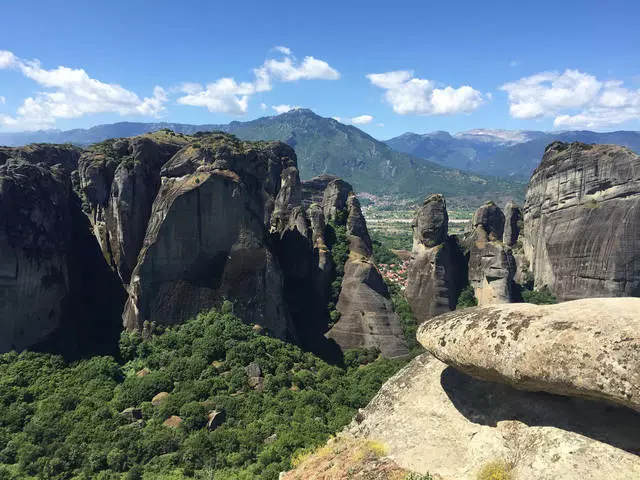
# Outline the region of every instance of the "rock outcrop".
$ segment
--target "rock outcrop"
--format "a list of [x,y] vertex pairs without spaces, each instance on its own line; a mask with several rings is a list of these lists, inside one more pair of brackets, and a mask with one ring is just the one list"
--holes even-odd
[[20,350],[29,347],[48,348],[74,357],[86,351],[110,353],[115,350],[119,333],[116,324],[108,325],[105,320],[121,307],[123,290],[109,273],[90,235],[86,220],[80,209],[80,204],[72,189],[75,179],[73,173],[77,167],[81,149],[64,145],[31,145],[20,148],[0,148],[0,352],[12,349]]
[[334,359],[340,348],[378,347],[385,356],[398,356],[407,353],[400,324],[381,276],[371,259],[372,245],[359,204],[351,185],[335,177],[322,176],[301,184],[294,149],[280,142],[242,142],[230,135],[216,132],[187,136],[165,130],[132,138],[108,140],[82,151],[74,147],[37,145],[17,149],[0,148],[0,177],[2,182],[0,212],[0,285],[2,317],[0,351],[31,346],[53,336],[64,343],[88,344],[85,339],[118,345],[96,325],[113,326],[112,319],[119,314],[125,327],[151,335],[157,325],[174,325],[201,312],[231,300],[234,314],[281,338],[291,340]]
[[[262,325],[281,338],[292,338],[293,330],[283,296],[283,276],[278,260],[270,247],[269,229],[275,206],[287,207],[288,202],[277,197],[290,194],[290,188],[280,188],[292,174],[288,169],[295,166],[295,154],[291,148],[281,143],[245,143],[227,135],[213,134],[200,137],[199,142],[186,145],[161,168],[162,183],[153,204],[145,237],[129,286],[129,297],[122,317],[127,328],[141,329],[145,321],[168,325],[182,322],[202,311],[220,305],[226,298],[234,302],[234,312],[243,318]],[[299,187],[296,170],[293,174]]]
[[[318,259],[318,268],[329,278],[335,277],[337,270],[343,275],[335,308],[340,316],[326,336],[333,340],[343,349],[377,347],[385,357],[398,357],[408,353],[398,315],[394,312],[388,289],[372,259],[372,245],[360,205],[350,185],[342,180],[326,175],[303,182],[303,203],[308,205],[313,227],[312,235]],[[336,248],[337,238],[327,239],[327,226],[334,237],[335,230],[344,229],[347,245],[338,245],[342,248],[348,248],[348,255],[343,265],[334,265],[330,250]],[[325,296],[331,301],[331,293]]]
[[390,457],[401,467],[445,480],[476,480],[484,465],[499,461],[513,469],[512,476],[521,479],[549,479],[580,480],[596,478],[623,480],[640,477],[640,415],[632,410],[617,408],[583,399],[520,391],[504,385],[474,379],[446,365],[427,353],[418,357],[386,383],[366,408],[359,412],[347,431],[358,438],[375,440],[385,446]]
[[522,209],[514,201],[509,201],[505,207],[504,213],[505,219],[503,238],[503,244],[507,247],[512,247],[516,246],[523,227],[523,216]]
[[20,350],[43,340],[60,326],[64,315],[69,292],[68,257],[70,253],[70,229],[71,225],[70,206],[71,186],[62,166],[49,167],[32,164],[15,155],[19,159],[7,159],[0,169],[0,351],[15,349]]
[[427,197],[416,213],[412,224],[413,234],[413,248],[407,275],[407,284],[405,295],[411,307],[417,322],[421,323],[432,317],[455,309],[457,297],[462,283],[466,280],[461,278],[466,272],[466,260],[457,247],[456,241],[448,236],[448,215],[444,197],[438,193]]
[[505,383],[519,389],[580,397],[614,403],[640,411],[640,298],[602,298],[579,300],[553,305],[510,304],[473,308],[445,314],[420,327],[417,336],[421,344],[436,357],[459,370],[477,378]]
[[79,163],[80,188],[84,196],[85,206],[93,227],[94,233],[108,263],[118,274],[124,284],[128,284],[145,236],[152,206],[161,184],[160,169],[188,140],[185,136],[162,131],[128,139],[109,140],[93,146],[81,156]]
[[516,264],[510,249],[503,244],[503,240],[505,228],[505,216],[500,208],[492,202],[488,202],[475,212],[472,222],[472,232],[466,240],[469,252],[468,276],[479,305],[484,305],[500,303],[509,303],[513,298],[513,281],[516,270]]
[[560,301],[587,297],[640,296],[640,157],[626,148],[613,145],[594,145],[554,142],[546,148],[542,161],[530,180],[524,210],[524,223],[523,242],[526,257],[534,276],[536,289],[546,285]]

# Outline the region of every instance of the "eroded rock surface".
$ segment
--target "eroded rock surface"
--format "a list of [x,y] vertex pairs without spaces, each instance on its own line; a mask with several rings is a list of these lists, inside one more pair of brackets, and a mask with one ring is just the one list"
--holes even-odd
[[124,284],[128,284],[145,236],[152,206],[159,189],[161,181],[160,171],[162,167],[187,141],[188,137],[170,132],[162,131],[137,137],[105,141],[92,147],[81,156],[79,164],[80,189],[84,198],[86,212],[91,220],[94,232],[108,263],[118,274]]
[[534,275],[536,288],[547,286],[560,301],[587,297],[640,296],[640,157],[626,148],[613,145],[592,145],[555,142],[547,147],[541,163],[531,178],[524,208],[524,224],[523,241],[525,253]]
[[473,308],[444,314],[421,326],[417,335],[419,342],[430,352],[442,361],[474,377],[508,384],[519,389],[544,392],[610,402],[640,411],[640,298],[602,298],[579,300],[553,305],[514,304]]
[[[332,264],[329,242],[326,236],[327,224],[331,229],[345,227],[349,253],[343,267],[344,272],[339,294],[335,308],[340,314],[339,319],[327,333],[327,337],[333,340],[343,349],[367,347],[377,347],[385,357],[405,356],[408,352],[398,315],[394,312],[388,289],[372,259],[372,244],[360,205],[350,185],[342,180],[331,176],[326,175],[303,182],[303,203],[307,205],[312,227],[312,234],[318,265],[325,279],[331,279],[336,266]],[[325,283],[325,292],[329,285]],[[330,295],[325,296],[328,300]]]
[[51,168],[35,165],[20,159],[8,159],[0,169],[0,352],[14,348],[19,350],[43,340],[61,324],[69,289],[69,279],[67,265],[70,246],[70,226],[71,222],[69,198],[71,193],[70,183],[61,166]]
[[129,296],[123,318],[126,327],[141,329],[146,321],[168,325],[182,322],[202,311],[217,306],[226,298],[234,302],[234,312],[242,318],[262,325],[281,338],[289,338],[293,333],[283,294],[283,275],[278,261],[270,246],[269,230],[272,213],[276,205],[287,205],[286,201],[278,202],[281,184],[286,184],[289,167],[295,167],[295,154],[291,148],[281,143],[245,143],[227,135],[213,134],[203,137],[179,151],[162,169],[162,183],[153,204],[144,242],[129,287]]
[[455,309],[457,296],[460,288],[460,284],[465,282],[460,278],[462,273],[466,273],[466,261],[458,249],[455,240],[448,237],[448,215],[444,197],[438,193],[425,198],[422,206],[417,211],[412,225],[413,233],[413,246],[411,260],[408,268],[405,295],[411,307],[417,322],[421,323],[442,313]]
[[469,251],[468,275],[470,283],[473,287],[479,305],[509,303],[513,297],[513,281],[516,270],[516,264],[510,249],[502,243],[505,227],[505,217],[501,209],[492,202],[488,202],[475,212],[472,222],[472,233],[466,240]]
[[493,461],[503,461],[514,465],[515,478],[579,480],[605,478],[613,480],[626,480],[640,476],[640,417],[636,412],[581,399],[520,391],[508,386],[474,379],[446,365],[427,353],[418,357],[386,383],[366,408],[360,411],[347,430],[358,438],[370,439],[385,445],[390,457],[402,467],[445,480],[476,480],[483,466]]

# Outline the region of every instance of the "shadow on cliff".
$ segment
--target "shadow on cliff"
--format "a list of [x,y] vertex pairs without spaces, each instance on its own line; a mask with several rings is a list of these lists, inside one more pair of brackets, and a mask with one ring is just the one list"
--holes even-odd
[[291,315],[294,328],[293,342],[299,345],[303,350],[311,352],[319,356],[328,363],[340,366],[344,365],[343,354],[338,344],[324,335],[328,328],[330,320],[327,307],[330,278],[318,267],[318,250],[312,249],[307,239],[295,231],[286,231],[280,240],[274,243],[277,256],[284,274],[284,296]]
[[66,314],[59,329],[40,344],[32,349],[63,355],[68,360],[75,360],[82,357],[97,355],[119,355],[118,345],[122,326],[121,315],[126,297],[126,293],[117,275],[109,267],[91,230],[90,222],[81,209],[80,199],[74,194],[71,201],[71,241],[68,257],[69,292],[65,306]]
[[474,423],[495,427],[499,421],[515,420],[530,426],[548,426],[570,431],[636,454],[640,454],[640,414],[630,409],[616,407],[593,401],[544,393],[520,391],[506,385],[475,379],[448,366],[441,374],[441,385],[456,409],[470,421]]

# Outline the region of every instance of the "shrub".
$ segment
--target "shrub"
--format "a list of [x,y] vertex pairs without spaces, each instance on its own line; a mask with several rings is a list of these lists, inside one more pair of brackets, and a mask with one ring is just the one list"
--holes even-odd
[[522,292],[522,297],[524,302],[529,303],[541,305],[546,304],[557,304],[557,299],[549,290],[545,285],[539,290],[532,290],[524,289]]
[[514,480],[513,470],[506,462],[502,461],[494,461],[483,466],[479,473],[477,477],[478,480]]
[[461,309],[476,306],[478,304],[473,287],[471,285],[467,285],[461,292],[457,300],[456,309]]

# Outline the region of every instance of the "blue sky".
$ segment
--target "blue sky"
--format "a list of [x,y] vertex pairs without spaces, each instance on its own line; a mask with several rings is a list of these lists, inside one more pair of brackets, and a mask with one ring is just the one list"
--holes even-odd
[[389,138],[407,131],[424,132],[436,130],[460,131],[474,128],[640,130],[640,5],[630,1],[542,1],[374,2],[370,1],[276,2],[117,1],[108,2],[24,0],[2,5],[3,27],[0,31],[0,131],[42,128],[73,128],[124,120],[196,123],[223,123],[276,114],[274,107],[301,106],[357,125],[377,138]]

